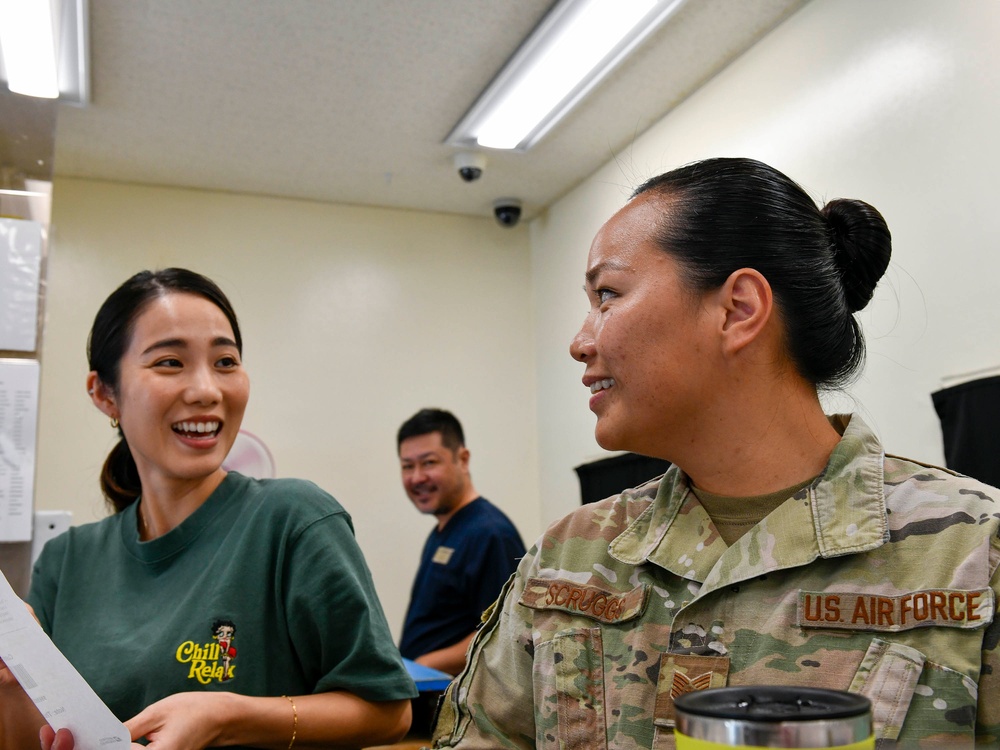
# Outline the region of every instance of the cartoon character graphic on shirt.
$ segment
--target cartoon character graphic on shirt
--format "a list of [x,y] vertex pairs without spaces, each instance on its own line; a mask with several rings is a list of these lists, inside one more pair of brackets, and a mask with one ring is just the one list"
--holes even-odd
[[222,659],[223,667],[221,681],[226,681],[232,678],[233,675],[231,665],[236,656],[237,650],[232,644],[236,634],[236,629],[235,624],[230,620],[218,620],[212,624],[213,638],[217,640],[219,645],[219,654]]
[[238,649],[233,645],[236,635],[236,624],[230,619],[216,619],[211,626],[211,640],[200,643],[190,640],[185,641],[178,646],[175,652],[176,661],[185,665],[188,670],[187,678],[207,686],[212,682],[224,682],[235,678],[235,667],[234,662]]

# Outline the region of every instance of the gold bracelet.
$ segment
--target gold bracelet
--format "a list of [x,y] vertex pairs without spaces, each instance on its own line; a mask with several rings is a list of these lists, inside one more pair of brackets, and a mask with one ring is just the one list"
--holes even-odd
[[291,750],[295,742],[297,734],[297,727],[298,719],[296,706],[292,698],[286,695],[281,696],[286,699],[291,705],[293,713],[293,728],[288,750]]

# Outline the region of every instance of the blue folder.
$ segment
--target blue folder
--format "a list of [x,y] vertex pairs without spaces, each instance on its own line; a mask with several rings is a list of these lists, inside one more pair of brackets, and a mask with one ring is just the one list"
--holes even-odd
[[445,690],[451,681],[453,676],[436,669],[419,664],[411,660],[404,658],[403,661],[406,668],[411,677],[415,682],[419,692],[439,692]]

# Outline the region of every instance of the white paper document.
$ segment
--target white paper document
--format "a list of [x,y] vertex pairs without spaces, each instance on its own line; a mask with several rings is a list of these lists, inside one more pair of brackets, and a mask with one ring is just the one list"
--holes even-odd
[[40,368],[38,360],[20,359],[0,359],[0,542],[22,542],[31,540],[33,522],[33,503]]
[[67,728],[73,733],[77,750],[127,749],[130,745],[130,733],[101,700],[53,643],[30,614],[24,604],[14,593],[6,578],[0,572],[0,657],[12,672],[49,724],[55,729]]
[[38,222],[0,217],[0,350],[34,352],[37,344],[40,274],[42,255],[42,226]]

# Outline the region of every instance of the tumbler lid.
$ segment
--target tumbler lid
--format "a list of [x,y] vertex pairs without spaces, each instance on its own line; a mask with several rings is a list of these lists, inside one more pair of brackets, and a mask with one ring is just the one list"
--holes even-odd
[[678,710],[690,715],[724,719],[767,722],[810,721],[855,717],[870,712],[871,702],[863,696],[838,690],[784,686],[743,686],[700,690],[690,692],[677,697],[674,702]]

